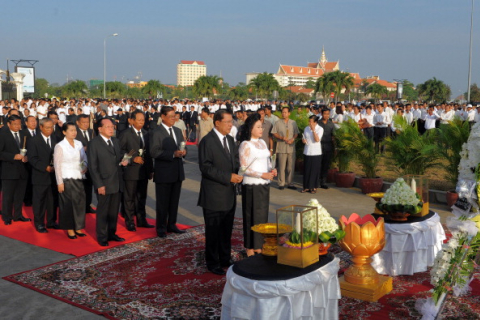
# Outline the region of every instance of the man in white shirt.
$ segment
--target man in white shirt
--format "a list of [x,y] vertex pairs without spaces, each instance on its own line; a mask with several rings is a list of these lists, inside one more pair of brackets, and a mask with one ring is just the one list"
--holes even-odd
[[404,112],[404,117],[409,125],[412,125],[414,119],[412,111],[411,104],[406,104],[405,113]]
[[[441,124],[449,124],[453,119],[455,115],[454,110],[453,112],[452,106],[448,105],[446,107],[445,105],[445,110],[441,116]],[[463,121],[463,116],[462,119]]]
[[40,120],[47,116],[48,109],[47,108],[45,105],[45,101],[41,100],[39,103],[39,104],[36,109],[38,119]]
[[374,127],[376,153],[381,152],[383,153],[384,149],[383,141],[387,134],[387,129],[390,125],[391,119],[387,113],[383,109],[383,105],[377,104],[377,112],[374,116],[374,121],[375,129]]
[[434,107],[432,106],[430,106],[426,115],[425,115],[423,120],[425,121],[425,130],[431,130],[436,128],[436,120],[441,118],[434,112]]

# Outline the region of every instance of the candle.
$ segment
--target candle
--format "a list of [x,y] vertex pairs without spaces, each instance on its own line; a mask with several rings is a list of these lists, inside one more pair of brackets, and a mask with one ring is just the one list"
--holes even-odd
[[414,178],[412,178],[411,184],[411,188],[415,193],[417,192],[416,189],[417,189],[416,186],[416,182]]
[[302,233],[301,232],[301,224],[300,213],[296,213],[295,229],[298,234]]

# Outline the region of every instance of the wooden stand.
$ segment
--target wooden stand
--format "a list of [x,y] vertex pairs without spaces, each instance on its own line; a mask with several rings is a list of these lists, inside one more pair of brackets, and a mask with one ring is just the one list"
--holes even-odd
[[357,285],[349,283],[345,281],[344,276],[340,277],[339,280],[341,291],[341,295],[344,296],[371,302],[376,302],[382,297],[392,291],[393,289],[392,277],[384,276],[380,275],[379,283],[372,285]]

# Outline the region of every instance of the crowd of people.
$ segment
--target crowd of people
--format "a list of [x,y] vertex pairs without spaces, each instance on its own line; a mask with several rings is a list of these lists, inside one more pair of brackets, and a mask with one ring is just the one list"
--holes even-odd
[[[387,136],[398,134],[401,128],[395,121],[394,114],[403,117],[408,124],[416,124],[421,133],[437,128],[440,123],[448,124],[455,116],[471,123],[480,121],[480,108],[474,109],[472,105],[408,103],[404,104],[374,103],[355,105],[350,103],[310,104],[296,107],[290,102],[266,101],[221,101],[157,100],[29,99],[0,101],[0,154],[3,222],[7,226],[15,222],[26,222],[31,220],[22,214],[22,205],[33,206],[35,230],[40,233],[48,233],[48,229],[64,229],[69,240],[87,236],[84,230],[86,213],[96,213],[96,237],[99,245],[108,246],[110,241],[126,241],[116,234],[118,211],[123,216],[127,230],[134,233],[137,228],[156,228],[157,236],[164,238],[169,233],[185,233],[176,226],[180,195],[185,178],[184,159],[187,154],[186,142],[198,146],[199,165],[202,175],[198,204],[203,208],[206,238],[206,264],[209,271],[221,275],[226,272],[221,268],[231,265],[230,242],[237,195],[241,193],[244,230],[244,245],[248,256],[261,252],[262,238],[250,230],[253,225],[267,222],[271,182],[277,177],[278,189],[297,189],[293,183],[296,141],[301,140],[304,145],[304,169],[302,193],[316,193],[318,188],[328,189],[326,178],[335,151],[334,132],[347,118],[356,121],[367,137],[375,140],[378,152],[382,152],[382,142]],[[152,178],[155,184],[156,206],[156,226],[150,225],[146,218],[146,204],[148,183]],[[296,122],[290,118],[292,110],[308,113],[308,124],[301,134]],[[93,193],[97,199],[97,208],[93,209]]]

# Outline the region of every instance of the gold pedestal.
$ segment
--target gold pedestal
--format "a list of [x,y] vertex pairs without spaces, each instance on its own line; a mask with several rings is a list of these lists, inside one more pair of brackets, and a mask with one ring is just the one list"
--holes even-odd
[[341,295],[344,296],[361,300],[372,302],[376,302],[382,297],[392,291],[393,288],[392,277],[387,276],[379,275],[379,279],[378,283],[366,285],[359,285],[346,282],[344,276],[340,277],[339,280],[341,291]]
[[280,224],[278,227],[279,230],[277,230],[277,223],[264,223],[266,224],[261,224],[251,227],[251,231],[257,232],[263,235],[264,239],[264,243],[262,247],[262,254],[268,256],[277,256],[277,234],[283,235],[284,233],[291,232],[292,229],[291,226]]
[[281,264],[300,268],[304,268],[319,261],[319,247],[317,243],[307,248],[300,249],[278,246],[278,252],[277,263]]

